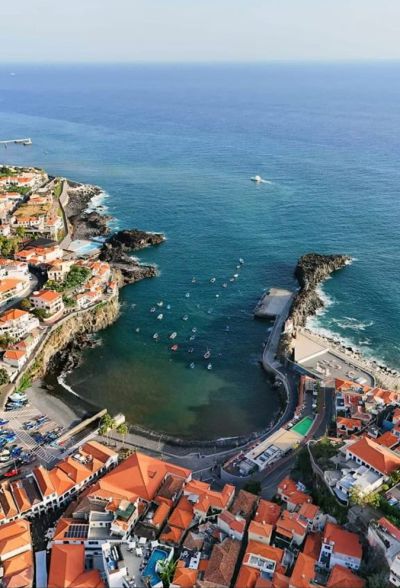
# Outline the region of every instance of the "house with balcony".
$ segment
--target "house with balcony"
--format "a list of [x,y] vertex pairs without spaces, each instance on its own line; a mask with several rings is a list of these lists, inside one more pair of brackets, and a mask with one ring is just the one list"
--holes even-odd
[[18,341],[39,327],[39,320],[35,316],[28,312],[17,309],[10,309],[2,314],[0,317],[0,335],[7,335]]
[[30,301],[35,309],[43,310],[46,314],[46,318],[50,318],[54,320],[62,316],[64,309],[64,305],[62,295],[54,290],[49,290],[45,289],[40,291],[35,291],[30,297]]
[[318,562],[320,566],[327,569],[331,569],[336,565],[342,566],[357,571],[361,565],[362,553],[362,549],[359,537],[357,534],[348,531],[338,525],[328,522],[323,533],[321,550]]

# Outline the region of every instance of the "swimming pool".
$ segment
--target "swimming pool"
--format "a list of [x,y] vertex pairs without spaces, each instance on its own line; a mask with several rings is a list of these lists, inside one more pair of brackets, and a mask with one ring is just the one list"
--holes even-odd
[[154,586],[161,582],[161,579],[156,570],[157,563],[164,560],[168,557],[168,553],[160,548],[156,548],[152,553],[144,570],[143,569],[142,578],[149,578],[151,586]]
[[304,436],[308,433],[308,432],[311,427],[313,420],[311,417],[305,417],[294,426],[291,429]]

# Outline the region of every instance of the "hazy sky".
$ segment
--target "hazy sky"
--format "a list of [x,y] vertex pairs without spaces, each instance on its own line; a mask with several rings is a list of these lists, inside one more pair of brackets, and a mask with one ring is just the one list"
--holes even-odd
[[215,61],[319,60],[400,59],[400,0],[13,0],[9,2],[1,0],[0,61],[25,61]]

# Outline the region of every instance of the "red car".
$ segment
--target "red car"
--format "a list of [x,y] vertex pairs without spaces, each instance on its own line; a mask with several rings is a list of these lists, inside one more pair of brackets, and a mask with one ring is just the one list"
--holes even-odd
[[8,471],[4,473],[4,476],[7,477],[13,477],[19,474],[20,472],[20,470],[16,468],[13,469]]

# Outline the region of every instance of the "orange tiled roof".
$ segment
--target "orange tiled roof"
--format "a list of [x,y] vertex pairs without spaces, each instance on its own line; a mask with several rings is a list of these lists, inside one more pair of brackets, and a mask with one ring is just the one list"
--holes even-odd
[[83,451],[91,455],[95,458],[104,463],[106,463],[110,457],[117,457],[117,453],[113,450],[98,442],[94,440],[92,440],[85,443],[82,448]]
[[197,579],[198,571],[196,570],[183,567],[177,567],[174,576],[173,580],[173,584],[182,588],[193,588],[195,585]]
[[347,428],[361,428],[362,425],[361,420],[353,418],[339,417],[337,419],[337,425],[341,425]]
[[281,507],[277,504],[273,502],[267,500],[261,499],[258,505],[257,510],[253,519],[258,522],[264,522],[270,524],[275,525],[280,516],[281,512]]
[[15,289],[17,285],[23,282],[23,280],[10,278],[5,278],[7,279],[1,279],[0,282],[0,293],[9,291],[10,290]]
[[296,483],[289,477],[287,477],[283,480],[282,480],[278,486],[278,492],[284,497],[286,497],[287,501],[298,506],[306,502],[312,502],[311,497],[298,489]]
[[266,523],[262,523],[254,520],[250,522],[250,523],[248,531],[249,535],[251,533],[257,534],[256,535],[265,537],[266,539],[270,539],[273,531],[274,527],[273,525]]
[[235,588],[255,588],[258,579],[260,575],[260,570],[244,565],[242,565],[239,572],[235,586]]
[[20,480],[11,482],[10,487],[12,491],[13,496],[20,513],[26,512],[31,509],[32,505],[29,499],[25,489]]
[[387,519],[384,517],[382,517],[376,522],[382,527],[390,534],[399,541],[400,541],[400,530],[397,526],[392,523]]
[[349,452],[359,458],[384,475],[390,475],[395,470],[400,468],[400,457],[385,447],[380,445],[371,439],[363,437],[347,448]]
[[52,302],[61,298],[61,294],[55,291],[51,290],[42,290],[40,291],[32,294],[31,297],[33,298],[42,300],[46,302]]
[[180,542],[183,535],[185,531],[184,529],[172,526],[168,524],[167,524],[163,532],[160,536],[160,541],[168,543],[169,542],[173,542],[171,543],[177,544]]
[[246,526],[246,520],[243,518],[235,515],[229,511],[224,511],[218,516],[218,520],[220,520],[227,524],[231,530],[240,533],[244,533]]
[[20,310],[17,308],[11,308],[13,309],[5,311],[0,317],[0,322],[4,323],[8,323],[8,321],[14,321],[19,319],[24,316],[25,317],[29,316],[29,312],[25,312],[25,310]]
[[56,544],[52,546],[48,585],[52,588],[103,588],[104,584],[98,570],[85,570],[85,550],[83,544],[74,544],[64,545]]
[[355,533],[350,532],[339,526],[332,523],[328,523],[325,528],[323,536],[323,543],[333,543],[333,552],[344,554],[348,556],[361,559],[362,555],[362,549],[359,536]]
[[320,511],[319,507],[313,504],[309,503],[303,503],[299,511],[299,516],[303,517],[309,521],[313,521]]
[[139,497],[146,500],[152,500],[155,496],[159,487],[168,473],[180,476],[184,479],[189,478],[191,474],[190,470],[151,457],[138,452],[136,452],[114,469],[99,480],[98,487],[109,495],[115,494],[122,495],[133,503]]
[[33,557],[32,550],[28,550],[8,559],[2,563],[3,569],[2,586],[5,588],[32,588],[34,572],[33,563]]
[[212,490],[209,484],[196,480],[192,480],[184,487],[184,494],[189,496],[195,503],[195,509],[202,513],[207,513],[210,508],[213,508],[221,510],[226,509],[234,495],[235,490],[234,486],[227,484],[226,483],[222,491],[216,491]]
[[387,431],[384,433],[375,440],[379,445],[390,448],[398,444],[399,443],[399,439],[392,433],[389,431]]
[[168,516],[170,511],[170,507],[165,502],[161,502],[158,506],[152,518],[152,524],[156,527],[158,527],[162,525]]
[[170,516],[168,520],[168,525],[173,527],[177,527],[184,530],[188,528],[193,519],[193,506],[184,495],[179,501],[176,507]]
[[[64,517],[59,519],[58,523],[57,523],[54,535],[54,540],[63,540],[67,532],[71,525],[75,525],[79,524],[82,528],[83,526],[87,527],[88,525],[87,521],[82,520],[78,519]],[[88,538],[83,536],[75,538],[77,541]]]
[[0,559],[7,559],[7,555],[15,550],[19,550],[25,548],[31,548],[30,522],[21,519],[16,521],[9,523],[0,526]]
[[347,568],[336,564],[333,568],[327,584],[327,588],[365,588],[365,581]]
[[307,524],[304,520],[299,517],[298,513],[291,513],[287,511],[283,511],[281,517],[277,522],[276,529],[277,532],[285,537],[292,538],[294,534],[299,535],[300,537],[305,535],[307,531]]
[[234,571],[241,547],[241,542],[227,538],[222,543],[214,545],[207,568],[204,575],[204,580],[211,584],[229,586],[231,582]]
[[290,586],[294,588],[315,588],[315,583],[313,582],[315,578],[315,566],[317,562],[315,559],[303,553],[300,553],[295,564],[290,581]]
[[255,555],[260,557],[274,561],[277,564],[281,563],[284,553],[283,549],[265,544],[251,539],[248,543],[245,555],[243,559],[244,566],[248,562],[251,555]]
[[7,349],[5,352],[3,357],[6,359],[14,360],[18,360],[24,358],[22,357],[26,356],[26,352],[22,350],[14,349]]
[[4,482],[0,484],[0,503],[2,508],[2,512],[0,514],[0,519],[8,518],[12,518],[18,514],[18,510],[13,497],[10,491],[10,487],[8,482]]
[[303,553],[312,557],[318,561],[322,544],[322,540],[321,533],[309,533],[306,538],[303,550]]
[[43,466],[39,465],[38,467],[33,470],[34,475],[43,496],[47,497],[55,492],[54,487],[51,480],[49,473]]
[[240,490],[238,494],[235,498],[233,503],[230,508],[230,510],[234,515],[238,515],[242,516],[248,520],[253,512],[255,507],[258,503],[259,497],[249,492],[242,490]]

